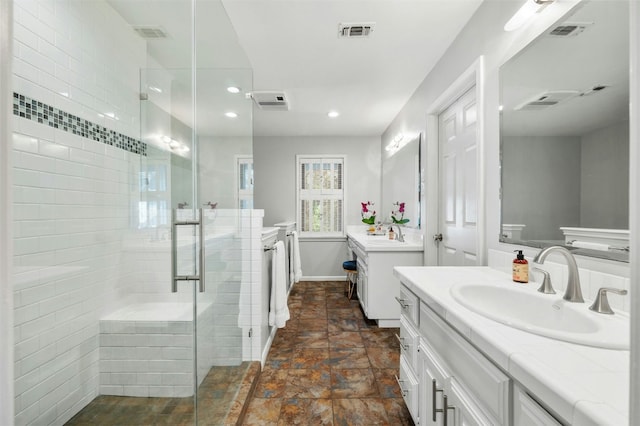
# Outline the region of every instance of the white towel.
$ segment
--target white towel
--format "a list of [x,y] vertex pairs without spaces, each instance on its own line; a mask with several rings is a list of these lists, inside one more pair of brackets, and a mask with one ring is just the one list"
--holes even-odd
[[283,328],[290,316],[287,304],[287,291],[286,278],[285,255],[285,249],[283,241],[277,241],[274,246],[272,262],[272,276],[270,302],[269,325],[279,328]]
[[300,255],[299,240],[298,235],[296,231],[292,231],[293,242],[291,274],[291,283],[296,283],[300,281],[302,274]]
[[578,240],[571,242],[571,245],[577,248],[582,248],[596,250],[604,251],[608,251],[610,247],[609,245],[602,243],[591,242],[583,241],[576,241]]

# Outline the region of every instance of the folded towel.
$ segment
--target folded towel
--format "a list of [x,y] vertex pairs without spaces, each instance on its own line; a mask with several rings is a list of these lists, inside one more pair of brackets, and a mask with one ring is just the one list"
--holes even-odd
[[573,241],[571,244],[573,247],[604,251],[608,251],[610,248],[610,246],[606,244],[602,243],[589,242],[585,241]]
[[299,240],[298,235],[296,231],[292,231],[293,240],[292,261],[293,268],[291,278],[291,283],[296,283],[300,281],[302,274],[300,255]]
[[285,255],[285,249],[283,241],[278,241],[274,246],[272,262],[272,277],[270,301],[269,325],[279,328],[283,328],[290,316],[287,304],[287,289],[286,278]]

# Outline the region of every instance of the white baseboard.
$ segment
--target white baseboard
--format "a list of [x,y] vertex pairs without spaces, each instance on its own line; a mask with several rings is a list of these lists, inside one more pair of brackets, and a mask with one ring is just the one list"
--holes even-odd
[[300,281],[344,281],[346,280],[345,275],[341,275],[339,276],[305,276],[301,277]]

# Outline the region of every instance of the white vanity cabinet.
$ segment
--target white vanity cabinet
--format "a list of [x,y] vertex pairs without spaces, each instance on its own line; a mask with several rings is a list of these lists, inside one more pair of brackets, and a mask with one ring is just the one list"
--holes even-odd
[[[415,396],[408,398],[407,404],[415,422],[420,425],[435,425],[548,426],[573,424],[582,426],[621,425],[628,424],[628,378],[631,359],[628,350],[617,350],[576,344],[542,336],[486,318],[459,302],[457,290],[470,287],[485,288],[490,286],[508,291],[514,286],[531,293],[531,297],[536,297],[539,284],[534,282],[528,287],[513,283],[509,273],[487,267],[394,267],[394,273],[401,283],[398,304],[402,305],[400,334],[407,339],[413,326],[418,335],[417,363],[412,366],[410,353],[404,347],[400,353],[405,362],[401,364],[402,376],[418,378],[418,407],[412,406]],[[573,309],[585,311],[594,322],[601,320],[602,315],[590,312],[587,304],[570,304]],[[500,300],[501,295],[492,295],[501,303],[492,305],[494,309],[511,308],[507,298]],[[473,299],[480,305],[487,301],[482,295]],[[602,321],[610,322],[616,318],[606,317]],[[562,300],[559,294],[553,300]],[[564,314],[560,319],[566,321]]]
[[[510,425],[510,378],[506,375],[445,322],[423,302],[419,302],[419,308],[417,330],[413,329],[416,321],[411,319],[412,311],[408,308],[402,310],[401,325],[401,357],[405,362],[401,367],[401,378],[415,376],[418,381],[418,407],[412,407],[414,395],[405,400],[416,424],[453,426],[472,425]],[[418,299],[402,284],[400,303]],[[417,345],[414,353],[409,352],[408,342],[414,343],[413,337]],[[403,373],[402,368],[409,370]],[[414,355],[415,362],[411,362]]]
[[369,317],[368,308],[367,290],[368,288],[368,272],[366,260],[366,257],[358,257],[357,264],[357,268],[358,272],[357,279],[356,292],[361,306],[366,316]]
[[391,242],[385,245],[384,237],[369,238],[366,234],[350,233],[348,235],[348,248],[357,260],[358,275],[356,288],[359,301],[365,314],[368,319],[376,320],[379,327],[399,327],[400,305],[393,299],[399,297],[399,280],[393,276],[393,267],[398,266],[421,266],[423,261],[423,243],[408,242],[404,243]]

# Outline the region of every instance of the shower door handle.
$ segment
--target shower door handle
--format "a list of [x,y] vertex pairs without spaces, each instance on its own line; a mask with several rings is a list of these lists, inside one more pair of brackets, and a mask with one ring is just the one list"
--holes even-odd
[[[172,209],[171,259],[171,278],[172,276],[171,292],[176,293],[178,281],[199,281],[199,292],[205,292],[205,248],[203,216],[203,209],[198,209],[199,215],[198,219],[182,221],[177,220],[177,209]],[[178,275],[177,254],[177,238],[178,234],[177,230],[179,226],[199,226],[198,236],[200,241],[198,274],[192,275]]]

